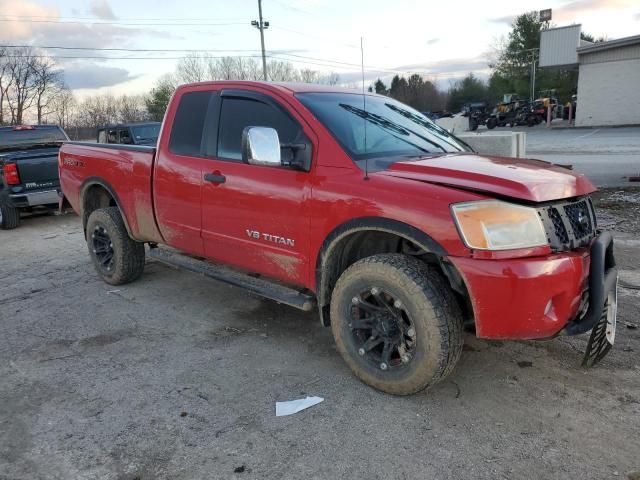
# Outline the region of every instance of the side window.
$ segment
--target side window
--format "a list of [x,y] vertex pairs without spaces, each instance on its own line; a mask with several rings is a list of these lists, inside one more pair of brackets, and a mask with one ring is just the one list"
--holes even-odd
[[283,111],[276,107],[257,100],[242,98],[227,97],[223,98],[220,117],[218,141],[218,157],[225,159],[242,160],[241,148],[242,132],[247,126],[255,126],[270,127],[276,129],[281,143],[292,143],[300,133],[301,127]]
[[98,143],[106,143],[106,131],[104,130],[100,130],[98,133]]
[[172,126],[169,143],[169,149],[172,153],[187,156],[200,156],[203,131],[205,121],[208,107],[212,92],[201,91],[203,92],[189,92],[182,95]]
[[122,129],[124,130],[120,130],[120,143],[123,144],[131,144],[133,143],[128,129]]
[[112,129],[108,131],[108,143],[118,144],[118,140],[117,131]]

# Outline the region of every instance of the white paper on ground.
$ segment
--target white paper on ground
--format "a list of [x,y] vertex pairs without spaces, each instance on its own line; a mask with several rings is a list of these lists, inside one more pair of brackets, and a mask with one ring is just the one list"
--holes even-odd
[[307,396],[306,398],[282,402],[276,402],[276,416],[285,416],[297,413],[303,410],[320,403],[325,399],[316,396],[310,397]]

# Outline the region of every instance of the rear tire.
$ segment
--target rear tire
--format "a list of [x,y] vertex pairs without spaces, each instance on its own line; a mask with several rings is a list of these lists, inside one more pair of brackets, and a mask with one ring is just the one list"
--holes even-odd
[[89,253],[98,274],[107,283],[113,285],[119,285],[131,282],[140,277],[143,272],[145,263],[145,253],[144,244],[130,238],[123,221],[118,207],[109,207],[95,210],[89,217],[86,230],[87,242]]
[[18,227],[20,223],[20,211],[16,208],[6,203],[2,203],[0,206],[0,228],[5,230],[14,229]]
[[461,311],[450,287],[438,270],[412,257],[399,254],[381,254],[365,258],[353,264],[340,277],[332,294],[331,305],[331,326],[338,350],[355,375],[365,383],[384,392],[397,395],[409,395],[435,384],[450,374],[461,355],[463,340]]
[[490,130],[494,129],[497,125],[497,119],[494,117],[492,117],[488,119],[486,125],[489,130]]

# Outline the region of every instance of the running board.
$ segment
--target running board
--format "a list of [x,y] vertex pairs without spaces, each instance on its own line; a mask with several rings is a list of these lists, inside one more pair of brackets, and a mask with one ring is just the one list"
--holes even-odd
[[179,252],[156,247],[149,250],[148,256],[158,261],[174,267],[201,274],[207,277],[240,287],[260,296],[306,311],[311,311],[317,303],[314,296],[283,285],[245,274],[224,266],[201,260]]

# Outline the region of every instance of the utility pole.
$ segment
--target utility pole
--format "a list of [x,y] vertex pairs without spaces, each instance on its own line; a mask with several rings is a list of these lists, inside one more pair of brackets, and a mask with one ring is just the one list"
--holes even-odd
[[259,29],[260,33],[261,41],[262,61],[263,67],[263,76],[265,81],[268,81],[267,74],[266,57],[265,53],[264,30],[269,27],[269,22],[263,20],[262,11],[262,5],[261,7],[262,0],[258,0],[259,16],[259,20],[252,20],[251,25]]

